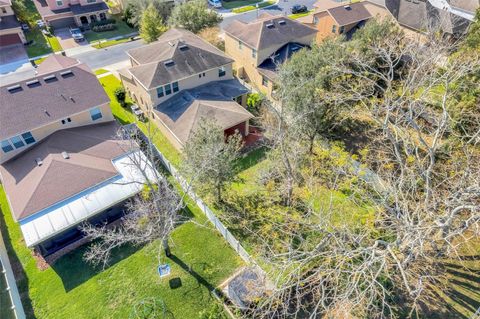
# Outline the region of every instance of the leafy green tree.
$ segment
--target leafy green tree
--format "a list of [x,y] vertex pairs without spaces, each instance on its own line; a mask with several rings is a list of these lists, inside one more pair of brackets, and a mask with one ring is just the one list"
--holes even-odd
[[33,26],[34,21],[33,17],[27,10],[25,0],[16,0],[12,1],[12,7],[15,13],[15,14],[19,20],[29,24]]
[[222,192],[227,184],[235,180],[236,172],[236,160],[242,147],[242,138],[240,134],[234,134],[225,139],[223,130],[214,120],[204,119],[199,124],[199,125],[187,142],[183,150],[184,159],[182,169],[186,175],[192,178],[193,184],[201,187],[202,189],[213,192],[218,202],[222,202]]
[[139,27],[141,20],[142,16],[149,6],[152,5],[153,7],[158,13],[162,17],[162,21],[166,21],[170,15],[173,7],[173,2],[165,0],[133,0],[129,2],[124,13],[124,18],[130,25]]
[[222,17],[215,11],[209,9],[205,0],[191,0],[193,1],[188,1],[176,6],[173,11],[168,23],[172,26],[184,28],[194,33],[199,33],[202,29],[215,26],[222,21]]
[[475,19],[475,21],[470,25],[469,29],[468,34],[465,41],[466,47],[468,48],[480,50],[480,8],[478,8],[476,12]]
[[153,4],[150,4],[147,9],[143,12],[140,24],[140,36],[148,43],[156,41],[163,32],[165,32],[166,28],[163,22],[162,18],[158,12],[154,7]]
[[124,88],[123,87],[119,87],[115,89],[114,94],[116,99],[123,108],[125,105],[126,93]]

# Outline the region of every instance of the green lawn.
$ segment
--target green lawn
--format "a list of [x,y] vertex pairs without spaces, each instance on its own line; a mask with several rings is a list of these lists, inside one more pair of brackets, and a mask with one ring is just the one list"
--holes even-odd
[[226,9],[232,9],[244,6],[246,6],[258,3],[262,1],[263,0],[235,0],[231,1],[222,1],[222,7]]
[[116,19],[116,29],[111,31],[100,32],[88,31],[84,33],[85,38],[90,42],[95,41],[108,39],[119,36],[123,36],[129,34],[130,34],[136,31],[135,29],[131,28],[123,21],[119,15],[112,15],[112,18]]
[[311,10],[306,12],[300,13],[292,14],[288,16],[291,19],[296,19],[310,15],[313,11],[314,10]]
[[[248,5],[246,6],[245,6],[233,9],[232,12],[237,13],[241,13],[254,10],[258,8],[254,5]],[[259,3],[258,7],[261,8],[263,8],[272,5],[276,3],[274,0],[269,0],[271,1],[266,1]]]
[[31,58],[51,53],[55,51],[61,51],[62,49],[59,43],[57,38],[53,36],[49,37],[43,35],[41,31],[37,27],[26,32],[25,33],[27,41],[34,40],[33,44],[26,46],[26,50],[29,57]]
[[94,73],[97,75],[105,74],[106,73],[111,72],[105,69],[100,68],[100,69],[95,70]]
[[128,37],[126,38],[118,39],[114,40],[110,40],[93,45],[91,46],[97,49],[101,49],[105,48],[130,41],[130,38]]
[[[123,247],[114,254],[112,265],[102,272],[83,262],[82,254],[86,247],[80,248],[58,260],[53,266],[44,271],[38,270],[30,250],[25,246],[18,224],[13,221],[2,187],[0,189],[0,230],[3,234],[16,275],[17,281],[27,313],[39,319],[44,318],[128,318],[134,304],[146,298],[154,297],[163,300],[169,312],[176,318],[198,318],[201,311],[217,301],[208,292],[234,273],[243,262],[210,224],[197,206],[186,196],[185,200],[187,205],[186,214],[192,217],[200,226],[191,222],[187,222],[178,227],[172,234],[172,252],[175,256],[172,260],[168,260],[172,267],[172,274],[168,277],[161,279],[156,272],[159,242],[155,242],[143,247]],[[112,99],[112,111],[120,122],[126,123],[134,120],[134,116]],[[112,74],[100,79],[108,94],[112,98],[114,89],[121,84]],[[179,154],[171,149],[162,136],[156,134],[154,141],[173,161]],[[174,289],[169,288],[169,280],[173,278],[181,278],[181,287]],[[140,127],[146,129],[146,125],[140,122]],[[163,261],[167,260],[162,254]]]

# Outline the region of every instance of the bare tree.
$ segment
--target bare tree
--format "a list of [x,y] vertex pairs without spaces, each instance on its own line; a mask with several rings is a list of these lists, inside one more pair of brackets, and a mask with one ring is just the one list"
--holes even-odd
[[[325,316],[372,318],[395,317],[400,308],[409,310],[408,317],[416,317],[431,301],[433,289],[441,286],[446,273],[440,262],[446,258],[461,260],[458,248],[473,237],[480,235],[480,152],[479,145],[480,123],[473,121],[469,132],[455,130],[455,119],[452,115],[462,92],[469,89],[467,85],[479,86],[478,79],[465,82],[479,72],[480,60],[478,52],[455,58],[449,57],[460,43],[445,40],[433,32],[427,41],[405,40],[404,35],[389,22],[371,22],[350,42],[343,44],[345,51],[349,52],[349,58],[338,67],[338,76],[331,89],[323,93],[328,100],[343,104],[346,100],[353,113],[361,113],[377,125],[368,154],[364,159],[382,182],[382,188],[366,179],[358,178],[351,186],[376,212],[369,222],[348,223],[348,212],[343,212],[345,219],[329,218],[337,213],[331,207],[319,209],[311,205],[305,210],[304,221],[293,227],[286,222],[272,225],[285,235],[282,246],[265,245],[263,253],[266,262],[272,266],[271,278],[275,281],[276,289],[253,309],[255,317],[266,318],[318,317]],[[337,183],[346,178],[362,176],[366,171],[352,169],[352,161],[336,169],[333,180]]]

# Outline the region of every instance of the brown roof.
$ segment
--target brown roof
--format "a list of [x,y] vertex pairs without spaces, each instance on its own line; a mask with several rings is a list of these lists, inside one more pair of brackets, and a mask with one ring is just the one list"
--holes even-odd
[[338,24],[338,25],[343,26],[351,24],[357,22],[363,21],[371,18],[372,16],[368,10],[364,7],[363,3],[360,2],[344,5],[339,6],[327,9],[327,11]]
[[48,73],[54,72],[74,66],[81,63],[76,59],[64,56],[60,54],[54,54],[46,58],[36,69],[37,75],[42,75]]
[[[21,220],[41,210],[81,192],[106,180],[118,174],[112,163],[112,159],[125,153],[128,149],[127,142],[114,139],[119,126],[114,121],[106,123],[57,131],[27,151],[0,166],[0,173],[15,219]],[[34,160],[41,159],[43,164],[39,167]],[[66,160],[62,155],[65,150],[70,157]]]
[[0,0],[0,6],[11,6],[12,4],[11,0]]
[[340,1],[330,0],[319,0],[313,4],[313,7],[317,8],[318,10],[315,11],[322,11],[339,6],[340,5],[346,5],[351,3],[351,1],[349,0]]
[[480,6],[480,0],[449,0],[450,5],[457,8],[470,12],[474,13]]
[[281,46],[290,42],[295,42],[299,39],[309,35],[314,36],[317,32],[315,29],[296,21],[283,16],[275,16],[268,14],[264,14],[258,19],[249,23],[245,23],[237,20],[235,20],[223,30],[229,35],[240,40],[249,46],[258,50],[275,46]]
[[[72,115],[109,102],[109,98],[95,76],[83,63],[66,69],[41,75],[30,79],[0,87],[0,140],[58,121]],[[48,76],[55,76],[53,80],[48,80]],[[43,63],[50,64],[48,57]],[[70,69],[71,73],[61,75],[63,71],[67,73]],[[37,83],[30,82],[38,80]]]
[[[142,47],[130,50],[126,53],[140,64],[129,69],[130,73],[148,89],[154,88],[214,68],[226,65],[233,62],[232,58],[227,57],[224,53],[212,45],[190,32],[183,29],[173,28],[163,34],[158,41]],[[172,61],[174,65],[168,66],[164,63],[168,61]]]

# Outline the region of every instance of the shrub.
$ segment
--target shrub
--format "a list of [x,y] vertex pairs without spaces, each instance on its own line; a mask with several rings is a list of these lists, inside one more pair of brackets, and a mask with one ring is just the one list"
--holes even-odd
[[114,19],[104,19],[106,20],[102,20],[90,23],[89,26],[93,29],[94,27],[101,26],[105,25],[116,24],[116,20]]
[[115,89],[114,94],[114,95],[116,99],[123,108],[126,104],[125,101],[126,97],[126,93],[124,88],[123,87],[119,87]]
[[102,25],[91,27],[92,31],[97,32],[102,32],[114,30],[116,29],[116,25],[114,24],[105,24],[107,25]]

